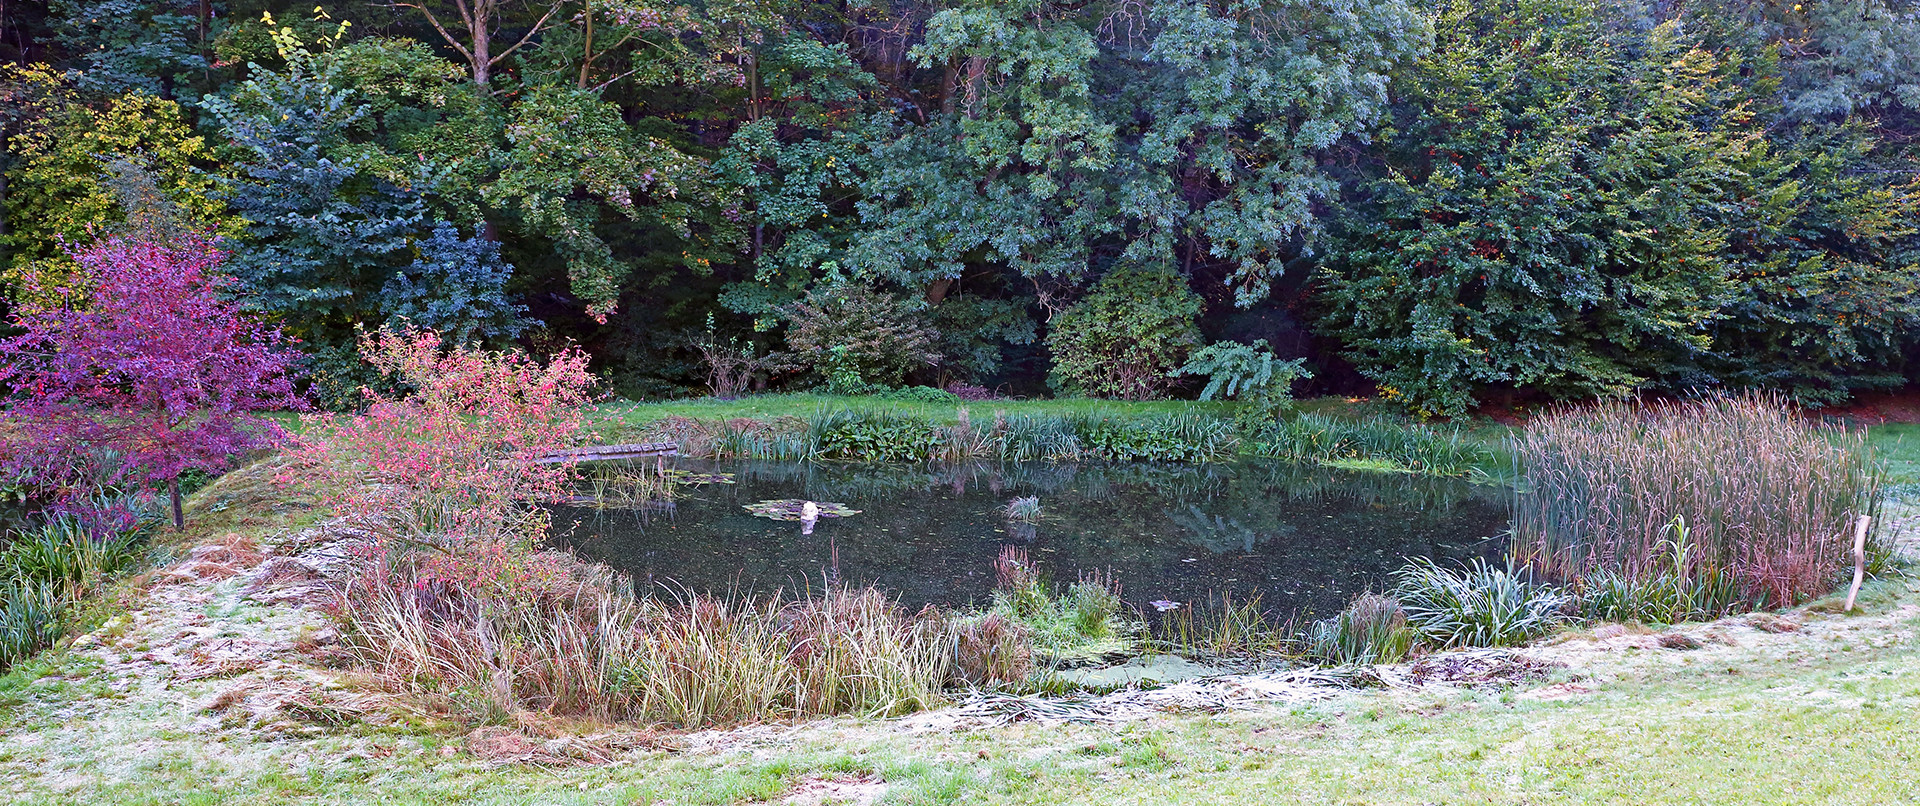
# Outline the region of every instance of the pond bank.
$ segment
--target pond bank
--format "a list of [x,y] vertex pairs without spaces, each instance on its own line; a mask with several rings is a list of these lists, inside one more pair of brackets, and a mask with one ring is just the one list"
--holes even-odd
[[[281,560],[317,569],[354,539],[352,529],[317,528],[304,502],[233,495],[236,477],[194,499],[195,531],[178,548],[187,558],[125,589],[131,613],[19,669],[0,683],[0,789],[17,803],[155,803],[225,801],[257,803],[821,803],[826,801],[909,803],[1213,803],[1226,801],[1579,803],[1700,802],[1859,803],[1912,801],[1916,785],[1901,773],[1920,744],[1920,728],[1907,719],[1920,689],[1920,592],[1907,578],[1874,582],[1860,615],[1834,615],[1830,601],[1765,619],[1728,619],[1656,633],[1605,625],[1490,658],[1526,659],[1516,680],[1476,679],[1473,662],[1428,656],[1438,675],[1470,673],[1406,686],[1385,678],[1371,687],[1315,686],[1312,696],[1195,700],[1175,711],[1030,707],[985,701],[901,720],[846,718],[674,734],[523,716],[492,725],[425,709],[336,664],[328,623],[304,587],[317,583]],[[1256,687],[1230,678],[1209,685]],[[1415,666],[1388,669],[1404,680]]]

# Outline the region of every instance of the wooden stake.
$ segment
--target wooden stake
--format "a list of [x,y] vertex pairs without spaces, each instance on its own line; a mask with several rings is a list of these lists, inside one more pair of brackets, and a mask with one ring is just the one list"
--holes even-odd
[[1857,522],[1853,547],[1853,555],[1855,562],[1855,567],[1852,581],[1843,612],[1851,612],[1854,608],[1858,594],[1863,582],[1865,561],[1864,546],[1871,517],[1862,515]]

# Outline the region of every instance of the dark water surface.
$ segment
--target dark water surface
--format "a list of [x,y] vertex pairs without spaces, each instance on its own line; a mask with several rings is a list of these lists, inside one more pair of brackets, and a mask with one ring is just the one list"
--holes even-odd
[[[1136,607],[1158,598],[1192,604],[1226,592],[1238,598],[1258,593],[1270,612],[1332,613],[1361,591],[1386,587],[1391,572],[1412,556],[1452,559],[1496,555],[1508,515],[1504,491],[1448,479],[1344,471],[1260,461],[1204,465],[1092,464],[980,464],[944,467],[897,464],[758,462],[718,463],[681,459],[668,466],[692,471],[733,473],[735,484],[682,485],[677,500],[654,511],[555,507],[553,528],[563,544],[632,575],[641,588],[669,581],[705,592],[817,589],[831,576],[853,584],[874,583],[894,593],[907,605],[985,603],[995,583],[994,560],[1005,545],[1024,547],[1041,571],[1064,583],[1087,571],[1110,572]],[[821,521],[805,536],[801,524],[755,517],[742,507],[767,498],[843,502],[862,514]],[[1011,524],[1000,510],[1018,496],[1038,496],[1045,514],[1036,525]]]

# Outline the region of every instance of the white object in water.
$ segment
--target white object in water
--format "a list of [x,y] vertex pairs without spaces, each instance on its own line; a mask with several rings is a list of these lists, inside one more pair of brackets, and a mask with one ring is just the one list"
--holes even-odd
[[809,500],[804,502],[801,509],[802,535],[810,535],[820,516],[820,507],[814,502]]

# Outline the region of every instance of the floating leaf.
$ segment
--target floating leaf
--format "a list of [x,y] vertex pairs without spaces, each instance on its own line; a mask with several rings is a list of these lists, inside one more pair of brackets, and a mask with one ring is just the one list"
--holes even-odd
[[[780,499],[762,501],[742,507],[754,515],[782,521],[803,521],[802,510],[809,501],[802,499]],[[812,502],[819,508],[818,518],[839,518],[859,514],[860,511],[851,509],[845,503],[825,502]]]
[[669,481],[678,483],[695,485],[708,484],[735,484],[733,473],[698,473],[691,471],[679,469],[669,469],[662,472],[663,477]]

